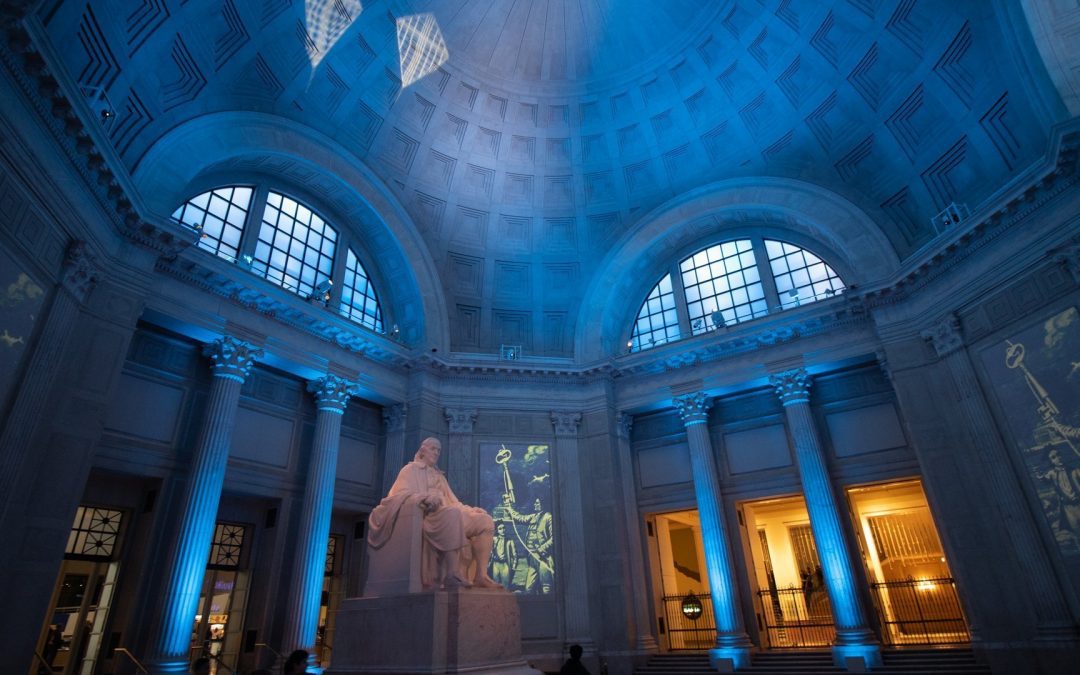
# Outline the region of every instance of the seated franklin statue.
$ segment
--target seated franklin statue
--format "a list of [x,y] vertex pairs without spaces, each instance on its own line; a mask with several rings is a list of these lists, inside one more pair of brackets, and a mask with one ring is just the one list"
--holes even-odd
[[[372,512],[368,522],[369,528],[368,545],[377,549],[390,540],[399,514],[403,508],[419,508],[423,513],[423,559],[421,563],[421,578],[425,588],[436,587],[473,586],[497,588],[498,584],[488,576],[487,569],[493,545],[494,522],[484,509],[463,505],[451,490],[442,471],[436,467],[441,450],[440,440],[428,437],[422,443],[413,460],[402,468],[388,494]],[[470,563],[475,563],[475,571],[469,575]]]

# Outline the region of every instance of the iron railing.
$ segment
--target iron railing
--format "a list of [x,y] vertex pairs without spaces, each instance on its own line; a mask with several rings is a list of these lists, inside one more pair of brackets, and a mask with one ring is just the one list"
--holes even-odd
[[716,634],[715,618],[712,610],[711,598],[708,594],[698,595],[692,593],[684,596],[667,596],[663,598],[665,622],[665,628],[668,638],[668,648],[673,651],[686,650],[705,650],[715,646]]
[[882,638],[885,643],[895,645],[928,645],[965,643],[970,641],[970,634],[961,607],[954,579],[949,577],[914,579],[871,584],[882,626]]
[[835,640],[835,626],[830,604],[824,587],[819,586],[814,588],[794,587],[779,589],[763,589],[758,591],[762,610],[761,620],[768,640],[768,647],[775,649],[830,646]]

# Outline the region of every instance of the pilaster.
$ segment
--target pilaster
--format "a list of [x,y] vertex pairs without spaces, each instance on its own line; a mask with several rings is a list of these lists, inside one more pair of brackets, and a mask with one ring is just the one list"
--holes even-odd
[[561,547],[559,561],[561,568],[556,577],[558,586],[562,589],[567,644],[580,644],[588,655],[595,652],[595,644],[592,638],[586,545],[582,517],[582,488],[578,433],[582,417],[581,412],[553,411],[550,415],[555,437],[554,453],[557,461],[557,486],[559,498],[558,518]]
[[447,457],[447,479],[452,489],[464,503],[474,504],[477,500],[478,471],[476,467],[472,436],[474,425],[478,414],[476,408],[446,408],[443,413],[448,423],[449,437],[444,453]]

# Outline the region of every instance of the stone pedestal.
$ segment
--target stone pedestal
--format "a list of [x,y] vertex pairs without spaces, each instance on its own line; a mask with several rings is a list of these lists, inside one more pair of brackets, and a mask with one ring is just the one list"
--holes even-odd
[[404,675],[464,673],[491,675],[540,675],[522,659],[519,611],[516,598],[505,589],[465,589],[345,599],[337,613],[334,649],[328,675]]

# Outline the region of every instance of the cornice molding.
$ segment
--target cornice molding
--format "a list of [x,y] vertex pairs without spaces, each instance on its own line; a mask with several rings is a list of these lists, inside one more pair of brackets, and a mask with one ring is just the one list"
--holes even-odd
[[[297,296],[286,301],[274,296],[279,293],[289,293],[272,287],[267,282],[241,269],[217,270],[218,261],[196,251],[172,259],[158,258],[156,270],[184,282],[258,312],[282,323],[378,363],[399,367],[407,365],[410,359],[406,348],[380,344],[389,340],[358,326],[343,325],[347,320],[336,316],[326,317],[327,310],[309,304]],[[258,288],[266,283],[266,290]]]

